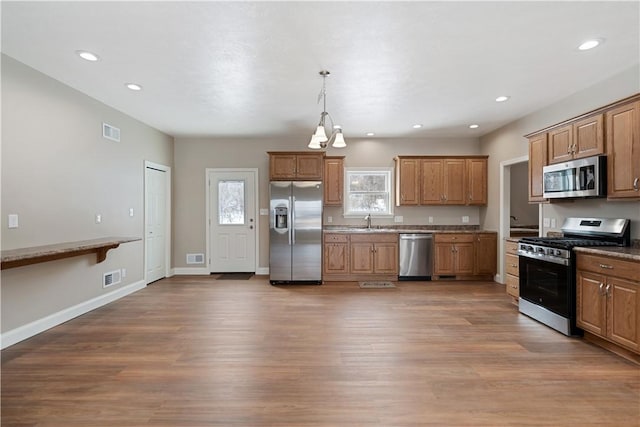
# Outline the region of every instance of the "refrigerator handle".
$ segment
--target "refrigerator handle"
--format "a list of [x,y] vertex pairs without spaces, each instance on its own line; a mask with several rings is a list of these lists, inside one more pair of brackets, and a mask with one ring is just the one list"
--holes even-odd
[[289,200],[289,207],[287,215],[288,215],[287,222],[288,220],[288,243],[290,247],[292,244],[292,224],[293,226],[292,217],[293,219],[292,210],[292,199],[290,195]]
[[292,244],[295,245],[295,231],[296,225],[295,208],[295,204],[296,200],[295,196],[292,197],[291,208],[291,224],[290,228],[291,232],[291,236]]

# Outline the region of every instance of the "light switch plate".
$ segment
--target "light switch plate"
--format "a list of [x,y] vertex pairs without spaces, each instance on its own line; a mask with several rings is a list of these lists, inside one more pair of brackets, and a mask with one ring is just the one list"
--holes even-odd
[[260,208],[259,214],[261,215],[259,216],[267,216],[269,215],[269,211],[268,208]]
[[434,218],[431,216],[429,216],[428,219],[428,223],[430,223],[430,224],[434,222]]
[[17,214],[9,214],[8,217],[8,228],[12,229],[14,228],[18,228],[19,226],[19,219]]
[[134,216],[134,208],[130,208],[129,211],[129,216],[132,217]]
[[551,223],[550,223],[551,228],[555,228],[556,226],[556,218],[551,218]]
[[462,216],[462,223],[469,223],[469,216]]
[[327,223],[332,223],[333,219],[332,216],[328,216],[327,219]]
[[545,227],[549,227],[550,225],[550,218],[543,218],[543,226]]
[[101,223],[102,218],[101,215],[102,214],[96,214],[95,217],[95,223],[97,224]]
[[403,216],[394,216],[394,222],[397,223],[402,223],[403,221]]

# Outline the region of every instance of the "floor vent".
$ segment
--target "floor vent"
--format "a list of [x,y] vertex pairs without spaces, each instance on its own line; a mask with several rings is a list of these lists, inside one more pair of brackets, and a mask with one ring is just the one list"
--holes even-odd
[[106,123],[103,123],[103,137],[110,140],[118,142],[120,142],[120,129]]
[[121,282],[121,272],[120,270],[117,270],[103,274],[103,288],[106,288],[113,285],[117,284]]
[[204,262],[204,254],[187,254],[186,257],[186,263],[189,264],[203,264]]

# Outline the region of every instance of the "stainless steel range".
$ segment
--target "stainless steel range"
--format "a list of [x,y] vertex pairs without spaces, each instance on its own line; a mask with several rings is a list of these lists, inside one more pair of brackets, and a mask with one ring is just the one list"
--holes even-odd
[[520,281],[519,311],[553,328],[566,335],[581,335],[582,331],[576,327],[576,292],[574,247],[607,246],[630,246],[630,221],[626,219],[582,218],[567,218],[562,227],[563,237],[526,237],[521,239],[518,246]]

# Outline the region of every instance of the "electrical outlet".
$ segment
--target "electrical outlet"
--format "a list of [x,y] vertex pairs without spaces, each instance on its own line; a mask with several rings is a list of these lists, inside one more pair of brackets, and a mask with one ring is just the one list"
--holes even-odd
[[95,217],[95,223],[97,224],[101,223],[102,219],[101,214],[96,214]]
[[134,217],[134,208],[130,208],[129,211],[129,217]]
[[260,208],[259,214],[261,215],[259,216],[268,216],[269,214],[269,209],[265,208]]
[[428,219],[428,223],[430,223],[430,224],[434,222],[434,218],[431,216],[429,216]]
[[545,227],[549,227],[550,225],[550,219],[548,218],[543,218],[543,226]]
[[403,221],[403,216],[394,216],[394,222],[397,223],[402,223]]
[[462,223],[469,223],[469,216],[462,216]]
[[19,227],[18,214],[9,214],[8,217],[8,228],[13,229],[13,228],[17,228]]
[[333,219],[332,216],[328,216],[327,219],[327,223],[332,223]]

